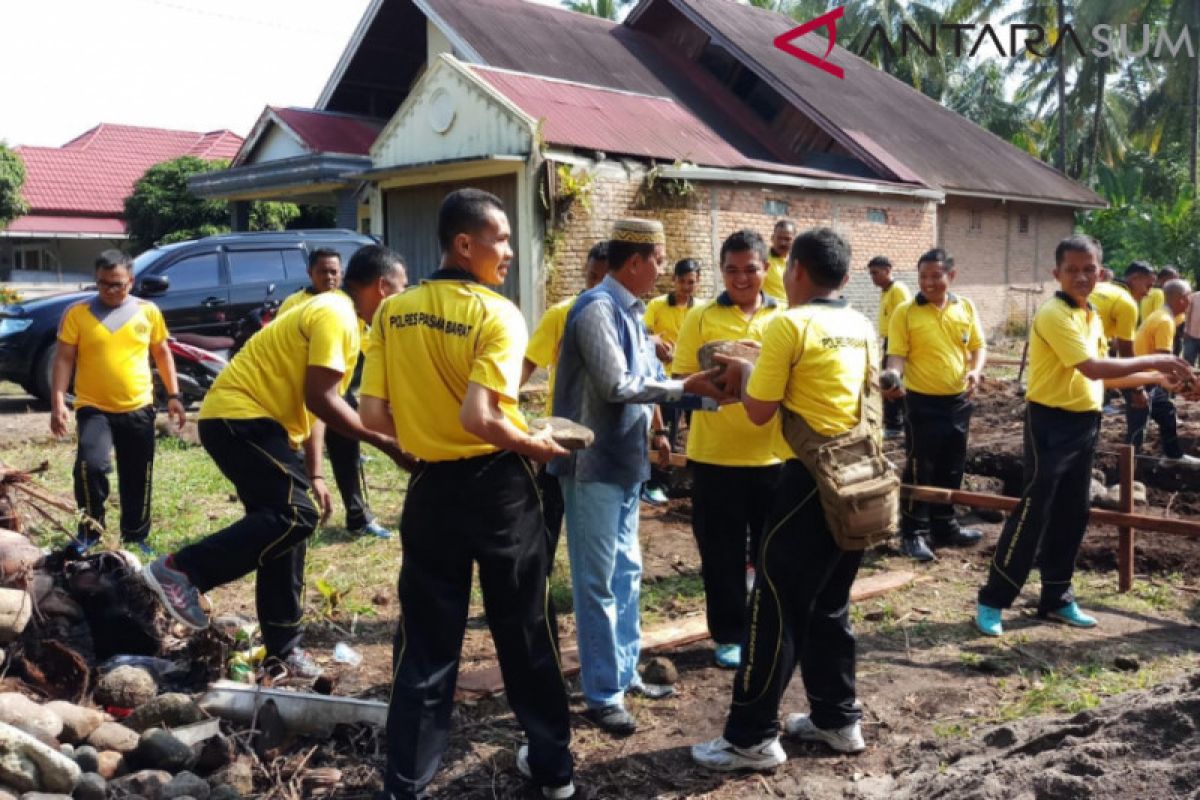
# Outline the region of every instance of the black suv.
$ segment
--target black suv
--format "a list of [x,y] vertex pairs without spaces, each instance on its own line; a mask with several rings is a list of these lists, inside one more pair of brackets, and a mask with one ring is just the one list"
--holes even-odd
[[[345,265],[356,250],[376,240],[347,230],[299,230],[291,231],[230,233],[156,247],[139,255],[134,262],[134,295],[152,300],[161,310],[171,333],[186,332],[217,336],[231,336],[235,322],[271,297],[281,299],[308,284],[307,261],[310,251],[326,246],[339,252]],[[33,395],[48,401],[57,330],[62,315],[71,304],[95,296],[94,290],[55,295],[11,306],[0,306],[0,380],[14,381]]]

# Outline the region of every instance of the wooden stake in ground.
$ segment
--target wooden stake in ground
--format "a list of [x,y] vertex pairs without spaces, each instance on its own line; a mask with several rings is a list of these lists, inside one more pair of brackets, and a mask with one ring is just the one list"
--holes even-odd
[[[1134,528],[1127,526],[1118,527],[1118,550],[1117,554],[1118,572],[1118,588],[1121,593],[1130,591],[1133,585],[1135,550]],[[1119,511],[1130,515],[1134,509],[1133,487],[1134,467],[1134,448],[1131,444],[1118,447],[1119,483],[1120,490],[1119,499]]]

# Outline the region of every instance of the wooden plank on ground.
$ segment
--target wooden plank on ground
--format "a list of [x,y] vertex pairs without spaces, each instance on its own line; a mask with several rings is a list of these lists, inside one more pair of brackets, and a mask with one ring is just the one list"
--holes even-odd
[[[669,624],[642,631],[642,652],[648,652],[676,647],[707,639],[709,635],[704,615],[694,615]],[[916,575],[908,570],[881,573],[856,580],[851,589],[851,602],[857,602],[879,596],[906,586],[916,580]],[[457,681],[457,692],[460,696],[471,697],[489,696],[503,691],[503,681],[497,664],[491,666],[462,673]],[[571,676],[579,672],[579,661],[577,648],[564,648],[560,654],[560,663],[564,676]]]

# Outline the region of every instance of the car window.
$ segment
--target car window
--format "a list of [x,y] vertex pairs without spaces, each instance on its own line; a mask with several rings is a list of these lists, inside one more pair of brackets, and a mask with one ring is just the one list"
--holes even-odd
[[226,255],[229,263],[231,282],[234,286],[250,283],[276,283],[284,281],[286,276],[282,251],[277,250],[250,250],[246,251],[228,251]]
[[221,287],[220,266],[218,253],[207,253],[185,258],[169,266],[163,274],[169,281],[169,290],[173,292],[182,290],[216,288]]
[[285,263],[287,278],[292,281],[305,279],[307,276],[307,264],[305,256],[303,252],[299,250],[284,250],[283,257]]

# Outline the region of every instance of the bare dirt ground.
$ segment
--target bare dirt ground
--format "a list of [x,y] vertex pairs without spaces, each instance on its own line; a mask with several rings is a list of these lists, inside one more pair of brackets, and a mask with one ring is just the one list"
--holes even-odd
[[[728,708],[732,673],[713,666],[709,641],[669,652],[680,671],[677,697],[656,703],[633,698],[630,704],[642,727],[629,739],[613,740],[575,716],[572,724],[578,783],[591,797],[610,798],[1099,798],[1199,796],[1194,747],[1200,704],[1196,679],[1200,646],[1200,544],[1158,533],[1139,536],[1136,590],[1118,595],[1114,567],[1115,530],[1090,529],[1076,586],[1083,605],[1098,615],[1101,625],[1089,632],[1041,623],[1021,602],[1006,616],[1007,635],[999,641],[978,636],[969,622],[973,603],[1000,526],[979,522],[986,536],[982,548],[940,552],[938,562],[918,567],[887,546],[870,554],[863,572],[914,568],[921,576],[916,585],[858,605],[853,612],[859,643],[858,679],[868,751],[853,758],[784,738],[790,762],[770,775],[713,775],[691,764],[688,746],[719,734]],[[502,696],[460,703],[454,713],[454,733],[434,795],[443,798],[514,798],[535,796],[515,771],[514,754],[522,736]],[[698,559],[689,526],[690,500],[679,497],[667,509],[642,508],[642,539],[646,576],[646,627],[703,611],[697,592]],[[383,584],[360,591],[374,613],[310,625],[309,645],[324,654],[338,641],[349,640],[365,657],[360,667],[330,664],[339,677],[336,693],[386,699],[396,613],[393,584]],[[970,472],[1009,484],[1008,493],[1019,491],[1021,399],[1010,383],[992,381],[977,401]],[[311,766],[338,765],[344,780],[330,797],[365,798],[378,788],[382,754],[379,737],[358,738],[351,747],[324,747],[312,757]],[[1138,467],[1151,492],[1148,512],[1193,517],[1200,504],[1200,474],[1147,461]],[[0,398],[0,457],[10,441],[37,441],[46,429],[45,411],[6,396]],[[461,671],[485,668],[495,657],[480,606],[473,603]],[[213,593],[219,611],[252,614],[249,592],[241,585]],[[1200,443],[1200,410],[1183,409],[1185,447]],[[797,675],[781,711],[807,710],[803,687]],[[1120,416],[1105,418],[1105,446],[1119,442],[1125,422]],[[572,616],[559,614],[563,646],[574,644]],[[1099,464],[1115,481],[1115,462]],[[381,557],[396,558],[399,546],[389,546]],[[1024,597],[1036,598],[1036,575]],[[1156,453],[1156,433],[1146,451]]]

